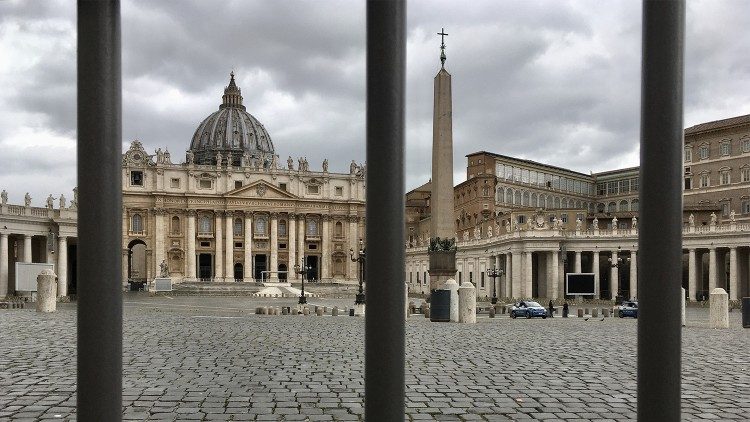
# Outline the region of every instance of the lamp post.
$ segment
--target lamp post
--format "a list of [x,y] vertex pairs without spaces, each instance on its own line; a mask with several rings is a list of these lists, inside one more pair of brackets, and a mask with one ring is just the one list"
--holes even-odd
[[365,304],[365,296],[363,288],[363,284],[365,275],[365,251],[363,239],[359,239],[359,250],[356,257],[353,248],[350,248],[350,258],[352,262],[358,262],[359,272],[359,291],[355,298],[355,305]]
[[305,264],[305,258],[303,255],[302,260],[302,266],[295,264],[294,267],[295,273],[301,275],[301,293],[299,299],[298,304],[307,304],[306,297],[304,291],[304,287],[305,275],[311,268],[311,266]]
[[487,275],[488,277],[492,278],[493,294],[491,301],[493,305],[497,303],[498,300],[496,292],[496,288],[495,279],[502,276],[504,270],[495,268],[492,268],[488,270]]
[[[623,258],[619,257],[619,246],[618,249],[618,255],[613,261],[613,257],[608,258],[609,263],[612,268],[618,268],[617,278],[618,286],[622,285],[621,280],[622,276],[620,270],[619,272],[619,267],[624,264],[629,264],[631,258],[629,257]],[[615,292],[615,297],[619,296],[619,290]]]

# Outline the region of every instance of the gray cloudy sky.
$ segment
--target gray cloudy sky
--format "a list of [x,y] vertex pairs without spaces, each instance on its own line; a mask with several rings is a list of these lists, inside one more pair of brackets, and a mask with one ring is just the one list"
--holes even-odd
[[[584,172],[637,165],[638,157],[641,10],[638,1],[410,1],[408,7],[407,94],[407,190],[429,179],[432,129],[432,80],[439,67],[439,28],[448,31],[446,67],[453,76],[455,183],[465,180],[465,154],[485,150],[539,161]],[[138,137],[149,151],[166,147],[181,160],[199,121],[217,109],[230,71],[234,69],[249,112],[266,125],[281,158],[307,156],[313,168],[318,169],[324,157],[329,159],[332,170],[347,171],[350,160],[364,161],[365,107],[364,3],[360,1],[123,1],[123,146]],[[0,1],[0,185],[9,191],[11,202],[19,203],[27,190],[39,206],[48,193],[69,195],[76,182],[75,40],[75,6],[69,1],[14,1]],[[750,113],[750,14],[744,1],[692,0],[687,4],[685,125]]]

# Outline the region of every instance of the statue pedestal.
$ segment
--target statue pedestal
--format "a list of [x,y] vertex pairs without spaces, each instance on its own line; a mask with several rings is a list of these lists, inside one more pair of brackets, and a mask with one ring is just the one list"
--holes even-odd
[[152,284],[151,291],[154,292],[172,291],[172,279],[168,277],[159,277],[155,278]]
[[448,279],[454,279],[456,272],[456,251],[428,251],[429,261],[429,266],[428,270],[430,277],[430,290],[441,288],[446,283]]

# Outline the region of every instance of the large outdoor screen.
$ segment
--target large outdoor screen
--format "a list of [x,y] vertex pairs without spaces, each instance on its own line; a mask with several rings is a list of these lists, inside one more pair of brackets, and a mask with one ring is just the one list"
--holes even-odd
[[566,276],[566,295],[594,295],[595,293],[594,273],[568,273]]

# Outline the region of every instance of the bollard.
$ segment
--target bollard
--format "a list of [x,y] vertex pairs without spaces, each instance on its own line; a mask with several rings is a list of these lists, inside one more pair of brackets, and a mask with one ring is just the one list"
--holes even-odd
[[715,288],[709,293],[710,311],[710,328],[729,328],[728,305],[728,295],[724,289],[720,288]]
[[37,294],[36,311],[41,312],[48,313],[56,311],[56,301],[57,285],[55,273],[51,269],[46,269],[41,271],[37,278]]
[[333,306],[332,312],[332,316],[336,317],[337,315],[338,317],[339,309],[336,305],[334,308]]
[[282,310],[282,315],[288,315],[289,313],[289,308],[287,307],[283,307]]
[[476,289],[472,283],[468,281],[464,281],[458,290],[459,300],[459,321],[457,322],[471,324],[476,323]]
[[589,308],[585,308],[584,311],[584,315],[590,315]]
[[505,314],[507,313],[507,309],[506,306],[501,306],[501,314]]
[[584,310],[580,308],[578,309],[577,310],[577,315],[580,319],[581,318],[584,316]]
[[322,307],[316,307],[316,313],[315,311],[316,316],[323,316],[324,312]]
[[310,308],[306,306],[304,307],[303,308],[303,315],[308,316],[306,315],[310,315]]
[[496,311],[494,306],[490,306],[489,309],[489,318],[495,318]]
[[328,313],[328,308],[329,307],[325,306],[323,308],[323,313],[326,314]]
[[429,307],[425,307],[423,311],[424,313],[425,318],[430,319],[430,309]]
[[349,311],[349,316],[355,316],[355,312],[354,308],[350,308]]
[[262,307],[256,307],[255,314],[258,315],[262,314]]
[[450,300],[449,317],[450,322],[459,322],[459,310],[458,283],[453,279],[448,279],[445,284],[444,289],[450,291]]
[[261,314],[264,315],[268,315],[268,307],[262,307],[261,310]]
[[416,313],[416,305],[414,301],[410,301],[408,305],[409,310],[410,314],[412,314]]
[[686,326],[686,292],[684,288],[681,288],[681,324],[683,327]]
[[602,316],[605,317],[609,317],[610,315],[610,309],[608,308],[602,308]]
[[427,309],[428,305],[426,303],[422,303],[420,306],[420,313],[424,314],[426,309]]
[[598,317],[598,313],[599,309],[597,308],[593,308],[591,313],[592,317]]
[[743,297],[741,301],[742,305],[742,324],[743,328],[750,328],[750,297]]

